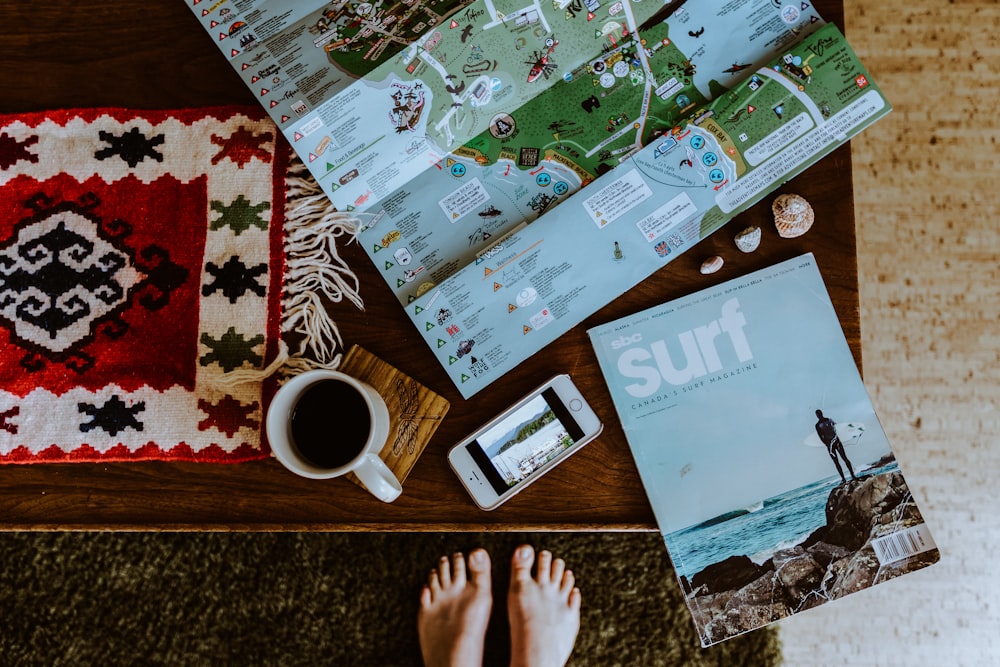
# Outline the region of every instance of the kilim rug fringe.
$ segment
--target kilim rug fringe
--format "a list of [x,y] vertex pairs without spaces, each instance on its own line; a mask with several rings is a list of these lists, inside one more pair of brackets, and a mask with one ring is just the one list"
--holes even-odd
[[301,161],[293,157],[289,164],[286,179],[285,230],[284,244],[285,262],[281,330],[299,341],[293,352],[283,338],[280,342],[278,355],[266,368],[255,370],[234,370],[217,379],[216,384],[222,387],[262,380],[278,372],[283,378],[315,368],[335,369],[339,366],[344,345],[336,325],[328,312],[326,304],[348,300],[363,310],[358,278],[338,253],[337,244],[340,239],[353,240],[361,223],[358,217],[337,211]]

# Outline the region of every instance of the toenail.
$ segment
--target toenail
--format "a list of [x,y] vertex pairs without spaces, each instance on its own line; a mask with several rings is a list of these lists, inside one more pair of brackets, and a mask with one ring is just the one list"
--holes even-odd
[[530,558],[532,554],[532,550],[530,546],[523,546],[518,549],[517,554],[520,559],[525,559]]
[[485,554],[480,551],[473,551],[470,555],[470,562],[475,565],[481,565],[485,563]]

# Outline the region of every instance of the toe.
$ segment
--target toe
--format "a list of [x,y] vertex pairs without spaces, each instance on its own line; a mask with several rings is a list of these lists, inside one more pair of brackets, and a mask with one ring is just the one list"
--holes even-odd
[[581,592],[579,588],[573,588],[571,592],[568,600],[570,609],[577,611],[580,609],[582,601],[582,596]]
[[473,585],[482,590],[489,591],[491,587],[491,563],[489,555],[485,550],[480,548],[472,551],[469,556],[468,563],[469,576]]
[[422,587],[420,595],[420,604],[422,608],[427,608],[431,606],[432,600],[432,596],[431,589],[426,585]]
[[466,578],[466,564],[465,559],[462,553],[455,553],[452,560],[451,575],[451,580],[453,585],[464,585]]
[[575,585],[575,576],[571,570],[566,570],[561,577],[560,586],[560,590],[568,594],[571,592]]
[[552,562],[550,577],[553,584],[559,586],[563,578],[565,570],[565,561],[560,558],[556,558]]
[[442,557],[439,562],[438,569],[438,575],[440,579],[441,585],[444,588],[450,587],[452,579],[451,576],[451,566],[448,557]]
[[537,576],[537,581],[541,583],[547,583],[551,581],[552,555],[550,551],[546,550],[542,550],[538,555]]
[[441,590],[441,583],[437,569],[432,569],[429,574],[428,581],[428,588],[432,595],[432,597],[437,595]]
[[525,583],[531,580],[531,569],[534,562],[535,556],[534,548],[529,545],[521,545],[515,551],[512,560],[512,573],[511,577],[512,583]]

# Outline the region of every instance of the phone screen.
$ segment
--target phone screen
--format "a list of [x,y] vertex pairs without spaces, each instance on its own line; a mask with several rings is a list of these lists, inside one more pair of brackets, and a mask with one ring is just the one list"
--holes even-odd
[[475,440],[466,445],[467,450],[487,478],[498,495],[502,495],[526,479],[535,471],[570,448],[584,436],[582,429],[552,388],[548,388],[483,433]]

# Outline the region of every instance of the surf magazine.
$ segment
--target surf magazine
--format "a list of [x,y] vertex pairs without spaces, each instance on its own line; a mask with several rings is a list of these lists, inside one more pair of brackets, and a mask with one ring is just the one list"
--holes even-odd
[[866,391],[812,253],[807,254],[590,330],[589,334],[646,491],[703,644],[707,646],[924,567],[939,560],[939,551],[908,487]]

